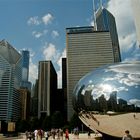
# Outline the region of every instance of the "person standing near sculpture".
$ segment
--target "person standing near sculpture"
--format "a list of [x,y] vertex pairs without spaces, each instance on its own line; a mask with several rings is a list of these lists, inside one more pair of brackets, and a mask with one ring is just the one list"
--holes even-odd
[[132,136],[129,134],[129,130],[127,130],[126,129],[125,134],[122,139],[123,140],[133,140]]
[[66,129],[65,134],[65,140],[69,140],[69,133],[68,129]]

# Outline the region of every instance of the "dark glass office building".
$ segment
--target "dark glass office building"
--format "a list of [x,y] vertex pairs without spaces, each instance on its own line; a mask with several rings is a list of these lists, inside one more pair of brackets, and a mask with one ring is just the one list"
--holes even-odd
[[20,95],[19,91],[21,79],[22,71],[21,73],[22,62],[22,58],[21,56],[16,49],[13,48],[7,41],[3,40],[1,41],[0,42],[0,122],[1,120],[9,122],[10,121],[17,121],[20,117]]
[[55,111],[57,104],[56,105],[57,88],[57,74],[51,61],[41,61],[39,62],[39,66],[38,83],[38,118],[53,115],[51,114]]
[[97,10],[96,15],[96,20],[97,30],[100,31],[109,31],[110,33],[111,38],[112,42],[112,47],[114,55],[114,62],[120,62],[121,60],[120,51],[118,37],[116,26],[115,18],[114,17],[107,9],[101,7]]
[[22,77],[21,88],[24,88],[29,90],[30,92],[31,90],[31,82],[28,81],[29,75],[29,61],[30,55],[28,50],[23,50],[22,53]]

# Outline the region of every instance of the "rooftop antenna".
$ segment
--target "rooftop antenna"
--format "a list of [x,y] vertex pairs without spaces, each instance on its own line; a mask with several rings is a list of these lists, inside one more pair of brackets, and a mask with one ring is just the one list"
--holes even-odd
[[94,24],[94,28],[96,32],[97,30],[96,17],[96,11],[95,4],[95,0],[93,0],[93,11],[94,17],[93,15]]

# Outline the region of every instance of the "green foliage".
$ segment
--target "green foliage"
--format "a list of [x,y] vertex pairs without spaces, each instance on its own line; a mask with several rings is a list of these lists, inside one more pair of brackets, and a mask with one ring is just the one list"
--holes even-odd
[[50,130],[51,128],[51,117],[50,116],[46,116],[42,123],[42,129],[45,130]]
[[30,121],[29,124],[30,122],[30,126],[31,130],[33,130],[37,129],[41,126],[40,125],[39,121],[37,117],[33,117]]
[[70,128],[73,129],[73,128],[78,127],[80,128],[82,123],[80,119],[79,118],[77,113],[74,113],[74,114],[71,119],[70,122]]
[[51,118],[52,122],[52,128],[61,128],[63,125],[63,119],[62,115],[60,111],[56,111],[52,116]]
[[16,124],[16,131],[19,132],[25,132],[26,130],[30,130],[30,125],[28,121],[24,120],[19,120]]

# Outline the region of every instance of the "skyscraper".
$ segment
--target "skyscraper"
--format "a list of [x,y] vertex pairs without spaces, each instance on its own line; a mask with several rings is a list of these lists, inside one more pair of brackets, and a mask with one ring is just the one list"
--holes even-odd
[[63,98],[64,106],[63,104],[64,108],[64,112],[63,110],[64,115],[64,119],[67,120],[67,62],[66,64],[67,60],[66,58],[62,58],[62,84],[63,94],[64,100]]
[[136,29],[138,44],[139,42],[139,48],[140,46],[140,18],[139,14],[140,8],[140,0],[131,0],[133,10],[133,14],[135,22]]
[[28,81],[29,75],[29,56],[30,58],[29,51],[27,50],[23,50],[22,53],[22,77],[21,88],[23,88],[27,89],[31,91],[31,82]]
[[55,70],[51,61],[40,61],[39,64],[39,68],[38,81],[39,79],[38,84],[38,118],[48,116],[52,114],[55,110],[56,106],[56,100],[57,84],[57,74]]
[[72,94],[75,86],[78,81],[86,74],[92,70],[93,70],[103,65],[107,64],[114,63],[114,54],[112,48],[112,42],[109,31],[94,31],[94,28],[92,27],[75,27],[73,28],[67,28],[66,31],[66,38],[67,62],[67,89],[68,113],[68,119],[69,121],[73,114],[72,98]]
[[96,14],[96,22],[97,30],[100,31],[109,31],[110,33],[110,34],[112,41],[112,46],[114,57],[114,62],[120,62],[121,60],[120,50],[119,45],[118,36],[117,32],[115,19],[113,15],[106,9],[101,6],[97,11]]
[[29,51],[27,50],[23,50],[22,53],[22,81],[28,81],[29,71]]
[[19,91],[22,73],[21,72],[22,58],[18,51],[13,48],[7,41],[3,40],[1,41],[0,42],[0,120],[9,121],[17,121],[20,117],[20,95]]

